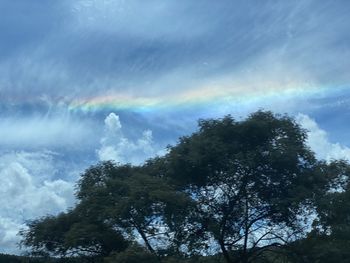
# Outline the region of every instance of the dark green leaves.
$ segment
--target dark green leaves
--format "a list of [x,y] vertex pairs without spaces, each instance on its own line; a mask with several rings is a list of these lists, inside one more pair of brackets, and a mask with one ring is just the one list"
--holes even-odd
[[[189,262],[195,262],[202,255],[217,254],[213,258],[228,262],[276,262],[287,259],[291,262],[323,262],[332,255],[337,258],[345,257],[350,238],[350,207],[349,164],[344,161],[334,161],[330,163],[316,159],[306,144],[306,133],[293,119],[268,112],[258,111],[244,120],[238,121],[229,116],[220,119],[200,120],[198,131],[189,136],[181,137],[177,145],[169,147],[167,155],[149,160],[142,166],[118,165],[112,162],[104,162],[91,167],[84,172],[77,184],[76,195],[78,203],[71,211],[54,216],[49,216],[30,222],[27,230],[22,231],[23,244],[38,252],[47,252],[53,255],[78,255],[95,259],[106,257],[107,262],[155,262],[160,261],[179,262],[187,257]],[[324,250],[328,244],[331,248],[326,254]],[[311,220],[316,219],[311,232]]]

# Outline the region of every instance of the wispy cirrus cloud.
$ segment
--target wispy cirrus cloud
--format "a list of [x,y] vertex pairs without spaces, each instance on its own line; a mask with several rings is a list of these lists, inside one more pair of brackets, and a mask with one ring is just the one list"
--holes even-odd
[[[55,103],[60,100],[115,93],[140,94],[151,96],[161,92],[176,96],[177,92],[196,88],[210,82],[219,82],[223,79],[239,79],[242,73],[249,74],[251,79],[258,79],[266,75],[272,81],[290,77],[294,81],[305,82],[305,75],[318,85],[332,85],[348,83],[350,79],[348,72],[350,54],[346,46],[346,41],[350,36],[347,29],[347,11],[350,6],[332,2],[307,1],[286,3],[270,2],[255,3],[243,1],[223,1],[213,6],[211,1],[166,2],[157,0],[141,3],[137,1],[81,0],[74,2],[64,1],[60,4],[49,6],[43,5],[39,7],[46,13],[58,18],[56,23],[46,23],[46,15],[36,17],[33,23],[29,23],[31,6],[27,5],[19,5],[25,14],[19,22],[5,16],[3,24],[9,26],[5,31],[28,32],[29,36],[35,39],[34,45],[24,39],[25,35],[14,39],[5,37],[4,51],[8,51],[18,43],[18,50],[0,63],[0,71],[1,81],[0,94],[8,100],[12,98],[37,99],[44,95],[53,99]],[[15,12],[16,4],[5,0],[2,9]],[[37,36],[29,33],[39,32]]]

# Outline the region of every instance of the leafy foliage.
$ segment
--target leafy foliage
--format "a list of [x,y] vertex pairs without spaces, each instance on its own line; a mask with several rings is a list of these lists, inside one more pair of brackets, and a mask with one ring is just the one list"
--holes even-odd
[[47,253],[50,255],[73,256],[82,256],[82,257],[99,255],[104,256],[108,255],[110,252],[123,250],[127,247],[127,243],[119,232],[109,226],[96,218],[88,217],[81,213],[79,205],[74,211],[70,211],[66,213],[62,213],[56,216],[49,216],[38,219],[28,223],[28,230],[22,230],[20,234],[24,237],[21,245],[29,246],[34,250],[35,254],[44,255]]
[[334,161],[330,163],[316,159],[313,152],[306,146],[306,132],[291,117],[275,115],[270,112],[258,111],[242,121],[236,121],[230,115],[221,119],[199,120],[199,130],[189,136],[181,137],[177,145],[169,147],[167,155],[149,160],[142,166],[120,165],[110,162],[104,162],[91,167],[82,174],[77,186],[76,196],[78,203],[74,209],[56,216],[47,216],[28,223],[28,229],[21,232],[23,239],[22,244],[31,248],[36,253],[63,256],[77,256],[91,260],[104,260],[108,262],[225,262],[230,263],[267,262],[336,262],[348,262],[350,247],[350,191],[349,183],[350,165],[344,161]]
[[[220,120],[199,121],[200,130],[190,136],[181,138],[179,144],[171,148],[169,153],[166,157],[167,175],[176,181],[182,191],[189,193],[196,204],[195,219],[189,227],[192,231],[189,237],[191,245],[191,250],[195,249],[207,252],[216,243],[228,262],[235,262],[235,256],[243,259],[245,263],[260,254],[263,249],[273,246],[280,246],[291,240],[303,230],[298,219],[302,209],[307,205],[307,201],[312,195],[312,190],[319,180],[318,174],[313,172],[317,169],[318,164],[313,154],[305,145],[306,133],[293,120],[287,117],[277,117],[269,112],[257,112],[244,121],[236,122],[232,117],[228,116]],[[237,250],[241,252],[232,256],[231,250]]]

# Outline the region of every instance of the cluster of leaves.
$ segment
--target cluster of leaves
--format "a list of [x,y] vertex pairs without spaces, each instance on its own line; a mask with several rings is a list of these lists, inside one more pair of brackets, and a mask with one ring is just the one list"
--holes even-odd
[[[21,231],[23,245],[31,248],[34,253],[44,253],[54,256],[77,256],[81,259],[110,262],[214,262],[240,263],[257,262],[333,262],[331,258],[337,258],[337,262],[349,258],[350,224],[350,209],[349,165],[343,161],[325,162],[316,159],[313,153],[306,145],[306,132],[290,117],[259,111],[242,121],[236,121],[230,116],[215,120],[199,120],[199,130],[191,135],[180,138],[178,144],[170,148],[165,156],[148,160],[143,166],[118,165],[112,162],[101,163],[86,170],[78,181],[76,196],[79,204],[68,212],[41,218],[28,223],[28,229]],[[310,218],[316,218],[311,229]],[[204,257],[200,255],[214,255]]]

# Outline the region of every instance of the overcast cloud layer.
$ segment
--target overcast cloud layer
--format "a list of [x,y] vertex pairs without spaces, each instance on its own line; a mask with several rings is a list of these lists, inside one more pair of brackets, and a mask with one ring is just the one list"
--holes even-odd
[[[350,89],[350,5],[349,1],[317,0],[293,1],[226,0],[220,1],[198,0],[76,0],[45,1],[37,0],[1,0],[0,5],[0,195],[2,202],[0,213],[0,252],[19,252],[16,246],[18,229],[24,226],[24,221],[47,214],[63,211],[74,204],[73,189],[79,174],[90,165],[110,158],[117,162],[138,164],[153,156],[163,154],[166,144],[174,144],[179,136],[189,134],[195,129],[197,118],[221,117],[228,113],[239,119],[260,108],[293,115],[309,132],[309,144],[319,158],[330,160],[334,158],[350,159],[349,121]],[[88,107],[79,107],[86,102],[95,102]]]
[[350,76],[344,69],[349,67],[349,57],[348,43],[350,35],[348,28],[350,5],[345,1],[273,1],[221,1],[214,4],[210,1],[168,1],[152,0],[147,2],[134,0],[115,0],[45,1],[6,0],[1,2],[0,20],[1,30],[0,68],[1,80],[1,95],[6,96],[9,103],[20,104],[25,102],[34,107],[38,104],[63,103],[77,97],[114,92],[140,93],[151,96],[160,92],[167,93],[195,87],[200,83],[225,77],[237,78],[248,71],[250,78],[261,78],[267,74],[265,81],[273,82],[277,79],[305,82],[313,82],[322,85],[348,84]]

